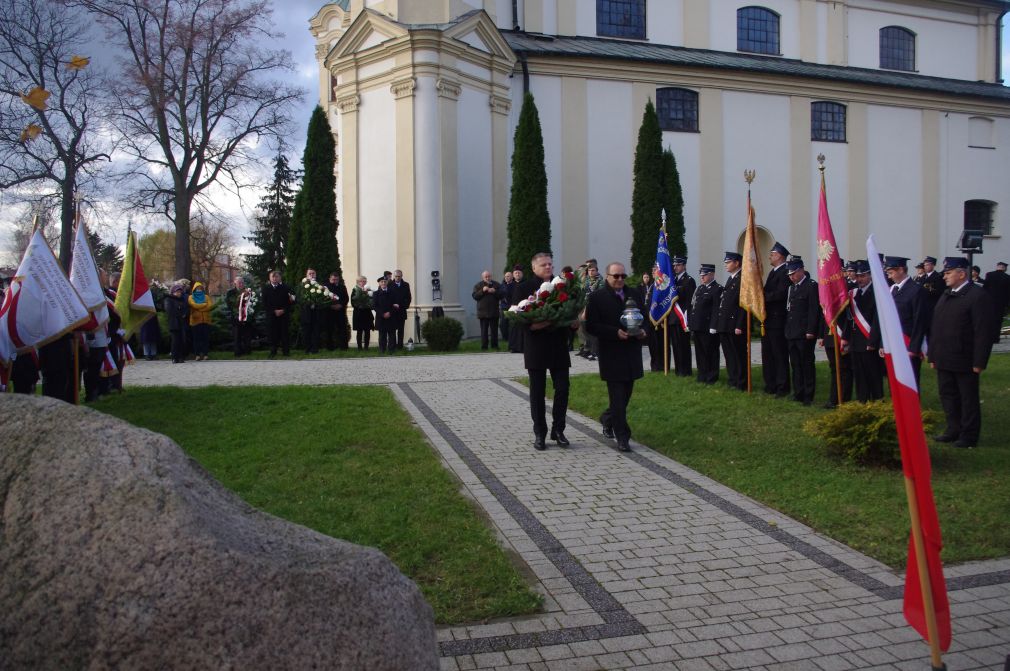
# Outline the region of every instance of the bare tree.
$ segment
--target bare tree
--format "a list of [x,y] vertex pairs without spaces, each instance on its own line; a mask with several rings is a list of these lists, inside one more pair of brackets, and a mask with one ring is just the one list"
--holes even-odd
[[33,186],[55,190],[60,200],[60,219],[59,258],[66,268],[70,263],[75,206],[74,198],[80,182],[101,161],[110,159],[101,146],[97,128],[104,114],[98,102],[103,94],[97,83],[100,77],[81,54],[87,37],[81,15],[45,0],[0,0],[0,171],[0,189]]
[[59,203],[49,198],[48,202],[42,201],[36,209],[24,212],[14,220],[5,247],[7,258],[11,260],[12,265],[18,264],[28,246],[34,231],[35,215],[38,214],[38,227],[48,244],[52,247],[58,243],[60,238],[60,232],[55,215],[59,208]]
[[294,70],[289,52],[268,49],[262,45],[277,36],[271,32],[270,11],[266,0],[64,0],[90,10],[105,26],[110,40],[123,48],[122,73],[112,91],[116,101],[119,131],[123,138],[121,148],[135,160],[134,176],[142,180],[135,194],[137,205],[164,210],[176,230],[176,277],[191,277],[192,261],[190,252],[191,212],[195,200],[212,184],[225,177],[239,188],[243,168],[259,160],[254,151],[259,141],[282,136],[287,131],[289,106],[303,95],[300,89],[270,78]]

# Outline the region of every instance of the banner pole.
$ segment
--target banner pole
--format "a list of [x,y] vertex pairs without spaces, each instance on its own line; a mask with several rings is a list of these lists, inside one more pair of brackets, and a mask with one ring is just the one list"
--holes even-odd
[[668,317],[663,320],[663,335],[664,371],[664,376],[668,376],[669,370],[669,350]]
[[834,349],[835,367],[835,380],[837,392],[837,406],[841,406],[843,402],[840,365],[840,340],[838,336],[837,329],[836,320],[832,320],[830,326],[835,345]]
[[747,390],[749,394],[752,392],[752,381],[751,358],[751,315],[750,311],[745,311],[747,314],[747,327],[746,331],[747,353]]
[[931,655],[931,662],[933,671],[945,671],[946,668],[942,661],[938,630],[928,567],[925,555],[924,540],[922,532],[913,481],[906,475],[904,479],[909,509],[912,535],[919,575],[920,588],[922,593]]

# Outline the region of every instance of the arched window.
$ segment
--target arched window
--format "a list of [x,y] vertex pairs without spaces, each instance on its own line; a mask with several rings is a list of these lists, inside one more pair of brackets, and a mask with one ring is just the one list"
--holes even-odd
[[985,235],[993,235],[993,225],[997,203],[986,200],[969,200],[964,202],[964,231],[978,231]]
[[597,35],[601,36],[646,39],[646,0],[596,0],[596,7]]
[[830,102],[812,102],[811,107],[811,140],[817,141],[846,142],[846,106],[841,104]]
[[880,29],[880,68],[907,71],[915,71],[915,34],[909,30],[898,26],[889,26]]
[[747,52],[776,55],[780,54],[779,26],[780,20],[779,15],[771,10],[761,7],[751,6],[737,9],[737,22],[738,50]]
[[678,131],[695,132],[699,131],[698,118],[698,92],[686,89],[669,87],[657,89],[656,93],[657,103],[657,114],[659,118],[660,128],[665,131]]

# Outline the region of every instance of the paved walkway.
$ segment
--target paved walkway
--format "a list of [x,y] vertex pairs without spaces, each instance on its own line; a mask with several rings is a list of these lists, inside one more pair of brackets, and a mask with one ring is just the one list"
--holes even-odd
[[[443,669],[723,669],[929,669],[928,648],[901,616],[902,577],[890,569],[637,443],[630,454],[619,453],[601,436],[598,422],[570,412],[571,449],[532,450],[526,388],[509,380],[524,374],[520,355],[490,354],[355,360],[196,362],[175,366],[165,362],[141,362],[127,371],[127,385],[156,384],[388,384],[476,503],[486,511],[501,540],[526,563],[546,601],[544,614],[483,624],[439,629]],[[1001,669],[1010,649],[1010,559],[947,567],[955,641],[945,660],[950,670]],[[596,372],[596,364],[576,358],[572,373]],[[503,435],[502,426],[517,428]]]

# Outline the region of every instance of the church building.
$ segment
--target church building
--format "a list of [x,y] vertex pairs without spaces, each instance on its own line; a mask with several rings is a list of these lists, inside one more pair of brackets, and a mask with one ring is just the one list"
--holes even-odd
[[[1010,257],[1010,91],[1000,80],[1001,24],[1010,4],[1007,0],[340,0],[324,5],[310,21],[319,67],[319,95],[337,140],[338,241],[345,274],[375,276],[398,267],[413,284],[414,302],[425,312],[435,303],[476,332],[475,304],[469,293],[485,268],[500,280],[505,265],[513,135],[525,91],[534,94],[543,131],[553,249],[557,266],[595,259],[630,262],[632,171],[637,135],[647,100],[656,104],[665,145],[676,156],[682,187],[690,273],[701,263],[721,264],[724,251],[741,248],[746,220],[746,170],[756,171],[752,195],[762,248],[781,241],[792,253],[815,259],[820,154],[824,155],[829,210],[842,257],[865,258],[865,240],[872,233],[881,252],[913,258],[955,256],[965,236],[984,248],[974,259],[984,272]],[[438,272],[441,296],[433,295],[430,278]]]

